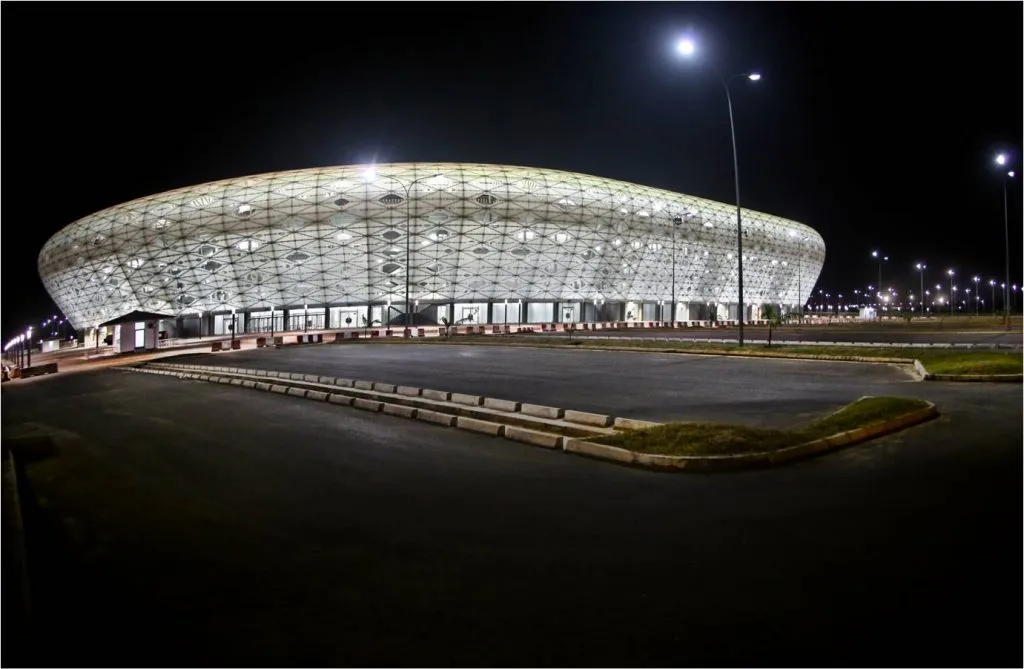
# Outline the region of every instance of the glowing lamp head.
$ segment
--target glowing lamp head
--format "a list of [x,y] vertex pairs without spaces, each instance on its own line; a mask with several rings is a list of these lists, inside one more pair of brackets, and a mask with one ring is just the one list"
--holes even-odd
[[759,73],[751,73],[746,77],[751,81],[759,81],[761,78],[761,74]]
[[682,38],[677,44],[677,51],[680,55],[688,57],[693,55],[696,49],[695,44],[690,38]]
[[995,159],[996,163],[1001,166],[1006,164],[1007,160],[1007,158],[1005,154],[998,154]]

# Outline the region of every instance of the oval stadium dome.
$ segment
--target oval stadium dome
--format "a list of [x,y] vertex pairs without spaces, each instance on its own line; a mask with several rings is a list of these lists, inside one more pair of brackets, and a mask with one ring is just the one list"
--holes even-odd
[[[432,324],[443,318],[462,323],[537,323],[617,320],[694,320],[738,318],[736,206],[598,177],[553,170],[492,165],[423,163],[317,168],[228,179],[153,195],[111,207],[71,223],[48,240],[39,256],[39,273],[50,295],[75,327],[82,330],[135,310],[168,314],[176,337],[226,333],[234,311],[237,332],[357,327],[374,322]],[[821,235],[803,224],[755,211],[742,210],[745,318],[756,318],[763,303],[792,308],[808,298],[824,263],[825,249]]]

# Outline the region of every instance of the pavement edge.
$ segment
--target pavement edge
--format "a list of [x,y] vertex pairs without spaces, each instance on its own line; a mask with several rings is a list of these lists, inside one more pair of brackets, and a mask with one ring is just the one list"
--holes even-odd
[[566,439],[563,448],[566,452],[592,458],[662,470],[677,470],[708,472],[730,471],[771,467],[823,454],[889,434],[922,423],[940,415],[934,403],[928,402],[926,407],[890,419],[776,451],[722,456],[676,456],[641,453],[597,443],[584,439]]

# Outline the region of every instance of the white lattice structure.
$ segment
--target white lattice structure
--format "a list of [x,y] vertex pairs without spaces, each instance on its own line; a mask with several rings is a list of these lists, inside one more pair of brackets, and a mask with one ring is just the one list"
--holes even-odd
[[[458,303],[477,305],[478,322],[487,322],[496,304],[508,322],[532,320],[519,304],[551,304],[549,320],[563,320],[564,308],[580,309],[572,319],[660,318],[668,321],[674,295],[676,320],[685,320],[711,304],[737,315],[736,208],[728,204],[607,179],[552,170],[475,164],[392,164],[309,169],[230,179],[162,193],[111,207],[76,221],[53,236],[40,252],[39,269],[47,291],[79,330],[135,309],[185,316],[236,312],[244,314],[314,308],[331,315],[339,307],[365,306],[387,319],[405,311],[406,300],[428,322]],[[749,306],[772,303],[794,306],[809,296],[824,262],[824,240],[807,225],[744,209],[744,294]],[[341,327],[330,315],[324,326]],[[513,320],[508,304],[517,304]]]

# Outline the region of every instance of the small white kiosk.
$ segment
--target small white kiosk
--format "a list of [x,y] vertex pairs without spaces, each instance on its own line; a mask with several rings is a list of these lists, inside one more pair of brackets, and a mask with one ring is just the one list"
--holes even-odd
[[172,318],[174,316],[140,311],[134,311],[101,324],[97,327],[113,327],[113,349],[115,353],[124,353],[157,349],[158,343],[159,321]]

